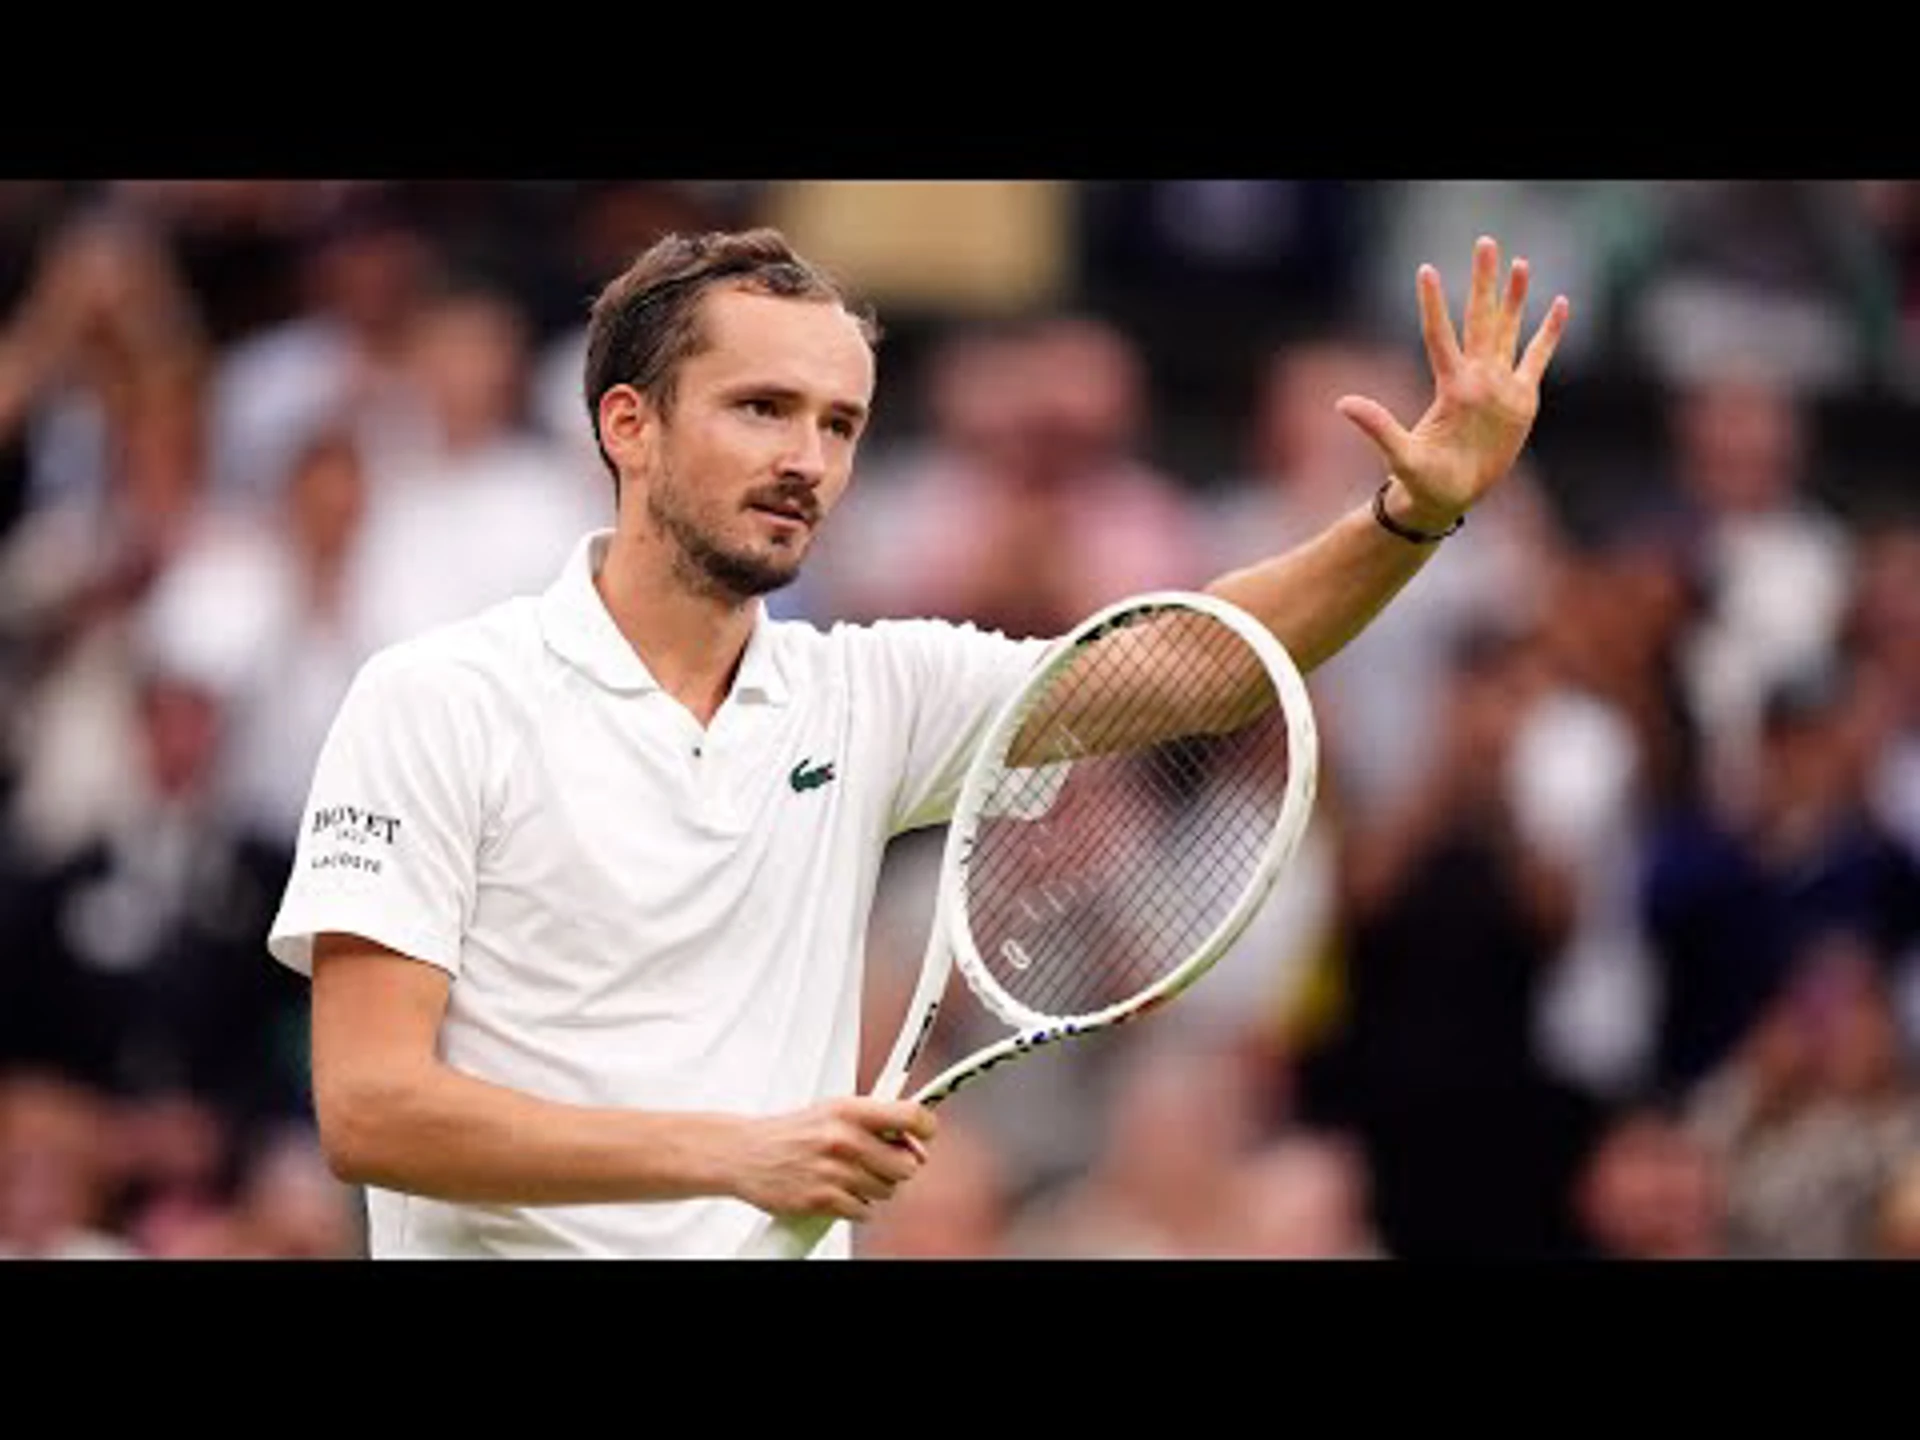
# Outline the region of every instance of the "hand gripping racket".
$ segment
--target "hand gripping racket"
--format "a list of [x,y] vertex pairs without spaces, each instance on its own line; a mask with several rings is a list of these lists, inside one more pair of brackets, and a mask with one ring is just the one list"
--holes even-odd
[[[1185,990],[1229,949],[1262,904],[1306,829],[1316,790],[1319,738],[1299,669],[1270,631],[1237,607],[1210,595],[1171,591],[1135,596],[1106,607],[1060,638],[994,718],[966,772],[946,838],[928,947],[902,1029],[871,1093],[897,1099],[935,1021],[954,963],[975,995],[1015,1033],[962,1058],[926,1083],[912,1098],[935,1106],[986,1071],[1060,1040],[1105,1029],[1149,1012]],[[747,1249],[749,1256],[799,1258],[811,1253],[835,1221],[830,1216],[768,1218]]]

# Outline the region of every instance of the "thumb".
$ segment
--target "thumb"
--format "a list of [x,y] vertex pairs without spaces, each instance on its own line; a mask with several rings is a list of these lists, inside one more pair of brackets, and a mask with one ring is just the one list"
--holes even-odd
[[1391,469],[1400,470],[1411,437],[1379,402],[1364,397],[1349,395],[1340,398],[1335,405],[1337,411],[1364,432],[1386,458]]

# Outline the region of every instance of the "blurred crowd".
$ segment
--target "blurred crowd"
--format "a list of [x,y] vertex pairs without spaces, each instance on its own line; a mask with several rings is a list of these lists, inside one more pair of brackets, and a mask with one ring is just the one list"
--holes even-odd
[[[1824,472],[1818,406],[1837,395],[1920,406],[1920,187],[1904,182],[1089,182],[1081,184],[184,181],[0,183],[0,1256],[316,1257],[360,1254],[358,1198],[329,1174],[311,1126],[304,984],[264,953],[317,748],[355,667],[382,645],[551,581],[575,538],[612,514],[579,388],[586,307],[599,286],[663,231],[774,222],[881,305],[883,397],[857,483],[775,613],[824,625],[913,613],[1049,634],[1130,590],[1193,584],[1301,541],[1372,493],[1378,459],[1331,402],[1362,392],[1410,423],[1428,399],[1411,275],[1432,260],[1457,298],[1476,233],[1530,258],[1538,291],[1570,295],[1575,317],[1544,404],[1624,374],[1659,394],[1657,453],[1580,506],[1542,444],[1369,631],[1312,677],[1326,764],[1309,837],[1258,921],[1202,984],[1151,1023],[1042,1052],[951,1101],[933,1163],[857,1240],[869,1256],[1814,1258],[1920,1256],[1920,489],[1900,480],[1861,496]],[[870,1069],[890,1045],[930,921],[939,835],[905,837],[890,853],[870,943]],[[955,1056],[991,1032],[959,1008],[938,1043]]]

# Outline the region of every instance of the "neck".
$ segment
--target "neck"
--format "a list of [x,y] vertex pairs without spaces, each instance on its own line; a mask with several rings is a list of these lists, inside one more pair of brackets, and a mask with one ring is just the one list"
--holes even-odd
[[614,534],[594,583],[614,623],[664,690],[681,702],[704,726],[724,702],[753,629],[757,610],[755,601],[693,585],[681,574],[669,541],[655,532],[622,527]]

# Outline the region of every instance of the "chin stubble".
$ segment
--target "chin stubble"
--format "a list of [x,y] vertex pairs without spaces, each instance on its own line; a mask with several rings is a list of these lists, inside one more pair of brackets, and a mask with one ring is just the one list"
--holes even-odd
[[650,490],[646,501],[649,517],[675,544],[674,570],[678,578],[691,588],[738,599],[750,599],[779,590],[798,578],[799,559],[781,564],[724,549],[675,508],[663,503],[660,489]]

